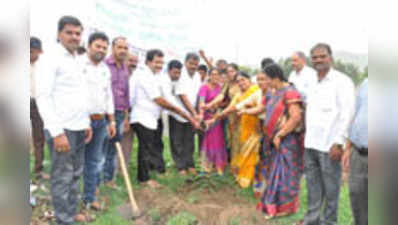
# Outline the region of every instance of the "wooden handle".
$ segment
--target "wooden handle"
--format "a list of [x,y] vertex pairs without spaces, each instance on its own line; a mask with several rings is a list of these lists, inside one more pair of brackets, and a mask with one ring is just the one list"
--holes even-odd
[[128,193],[133,212],[133,214],[139,212],[139,210],[138,206],[134,197],[132,188],[129,175],[127,170],[125,161],[121,146],[119,142],[116,142],[115,145],[118,153],[119,161],[121,166],[122,172],[127,189]]

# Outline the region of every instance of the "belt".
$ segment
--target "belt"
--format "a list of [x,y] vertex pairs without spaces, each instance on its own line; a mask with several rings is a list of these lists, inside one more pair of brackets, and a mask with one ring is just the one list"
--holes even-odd
[[354,145],[355,148],[361,156],[368,156],[368,148],[360,148]]
[[106,117],[105,116],[104,114],[92,114],[91,116],[90,114],[90,119],[93,120],[102,120]]

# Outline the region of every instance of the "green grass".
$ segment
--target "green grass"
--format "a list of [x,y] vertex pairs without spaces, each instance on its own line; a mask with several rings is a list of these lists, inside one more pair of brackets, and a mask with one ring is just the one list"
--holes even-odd
[[168,220],[167,225],[194,225],[198,224],[198,222],[195,217],[195,216],[189,213],[185,212],[181,212],[176,215],[172,217]]
[[[128,198],[125,188],[119,191],[111,190],[105,187],[101,189],[101,195],[108,197],[111,203],[110,207],[107,211],[97,215],[97,220],[89,224],[94,225],[131,225],[132,221],[127,221],[122,218],[117,211],[116,207],[124,203]],[[199,193],[200,189],[219,190],[226,186],[231,187],[235,187],[236,191],[236,195],[248,201],[252,204],[254,209],[257,201],[253,196],[253,189],[241,189],[236,185],[233,177],[228,173],[223,177],[212,177],[208,179],[202,179],[196,180],[195,187]],[[167,194],[176,194],[181,186],[187,182],[185,178],[181,177],[173,166],[172,159],[169,149],[169,145],[168,138],[164,140],[165,149],[164,156],[167,167],[167,177],[154,177],[158,182],[167,187]],[[339,213],[339,225],[351,225],[353,222],[349,198],[348,186],[343,184],[340,196]],[[307,192],[306,185],[303,178],[302,189],[300,196],[300,208],[297,214],[284,218],[273,220],[272,224],[289,225],[303,218],[307,207]],[[187,212],[182,211],[175,215],[169,215],[167,219],[167,225],[193,225],[197,222],[194,216]],[[137,169],[136,159],[137,157],[137,142],[134,138],[134,150],[132,153],[132,158],[129,171],[134,190],[138,190],[141,188],[136,181]],[[153,209],[147,212],[154,222],[161,220],[159,210]],[[187,195],[187,202],[193,204],[199,200],[195,194],[196,190]],[[234,217],[229,220],[229,224],[234,225],[242,223],[239,217]],[[121,176],[117,176],[116,181],[119,187],[124,187],[124,181]],[[49,154],[46,154],[45,166],[47,171],[49,171],[50,163],[49,158]],[[258,221],[254,215],[251,220],[252,224],[263,224],[263,221]],[[31,168],[33,168],[33,156],[31,156]],[[198,161],[197,153],[194,160]],[[34,175],[31,172],[31,177]]]

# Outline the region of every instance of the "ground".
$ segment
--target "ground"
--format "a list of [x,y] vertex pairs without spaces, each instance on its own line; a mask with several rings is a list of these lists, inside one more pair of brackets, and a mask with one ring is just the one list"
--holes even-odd
[[[156,177],[157,181],[162,184],[162,188],[155,190],[140,186],[136,181],[136,141],[134,145],[134,152],[130,166],[130,171],[135,196],[140,209],[144,212],[144,216],[134,221],[129,221],[122,218],[117,209],[121,205],[128,203],[128,199],[122,176],[117,176],[118,190],[112,190],[105,187],[101,188],[101,199],[107,211],[96,214],[96,221],[89,225],[285,225],[289,225],[303,218],[307,205],[307,194],[304,180],[302,184],[302,190],[300,195],[301,203],[299,212],[295,215],[269,221],[264,221],[264,215],[256,210],[256,200],[251,189],[241,189],[236,185],[232,176],[228,173],[223,177],[198,178],[193,176],[183,177],[179,176],[175,168],[170,155],[167,138],[165,142],[165,158],[167,165],[167,173],[163,176]],[[37,206],[33,208],[31,221],[31,225],[45,225],[55,224],[51,218],[51,208],[48,182],[41,181],[38,185],[39,189],[33,193],[37,198]],[[353,224],[347,185],[343,183],[339,211],[339,224],[344,225]],[[47,157],[45,165],[48,172],[50,164]]]

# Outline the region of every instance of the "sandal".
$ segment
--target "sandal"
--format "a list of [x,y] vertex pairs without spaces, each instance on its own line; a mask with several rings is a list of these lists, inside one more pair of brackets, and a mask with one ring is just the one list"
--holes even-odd
[[83,212],[78,214],[74,217],[74,221],[77,222],[83,223],[87,223],[95,221],[95,217],[91,215],[87,212]]

